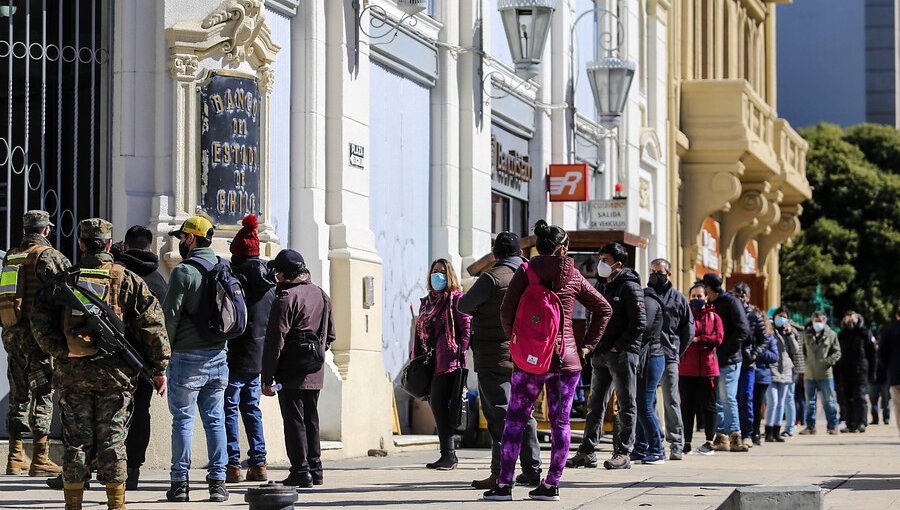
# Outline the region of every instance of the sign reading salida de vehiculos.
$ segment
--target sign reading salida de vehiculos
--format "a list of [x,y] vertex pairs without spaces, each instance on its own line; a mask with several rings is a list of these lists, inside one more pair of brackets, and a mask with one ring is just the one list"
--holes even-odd
[[615,199],[608,200],[595,200],[589,202],[589,227],[591,230],[612,231],[623,231],[627,229],[627,200]]

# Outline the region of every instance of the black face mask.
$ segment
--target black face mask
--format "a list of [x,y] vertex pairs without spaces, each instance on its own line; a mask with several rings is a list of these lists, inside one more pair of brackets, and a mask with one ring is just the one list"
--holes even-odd
[[179,242],[178,249],[179,249],[179,253],[182,259],[186,259],[188,256],[190,251],[190,247],[183,241]]
[[655,290],[659,291],[665,287],[668,282],[668,278],[665,274],[657,273],[650,273],[648,280],[648,286]]

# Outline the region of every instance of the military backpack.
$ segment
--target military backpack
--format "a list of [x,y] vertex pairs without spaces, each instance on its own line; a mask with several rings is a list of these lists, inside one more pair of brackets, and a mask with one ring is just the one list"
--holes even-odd
[[29,314],[33,305],[35,295],[39,289],[41,284],[37,276],[36,263],[42,253],[51,247],[42,245],[31,247],[23,251],[8,254],[0,276],[0,321],[4,328],[15,326],[21,321],[22,317]]

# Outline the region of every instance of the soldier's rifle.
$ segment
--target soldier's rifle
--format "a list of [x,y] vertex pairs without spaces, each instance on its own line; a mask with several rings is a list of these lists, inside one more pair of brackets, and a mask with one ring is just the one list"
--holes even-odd
[[76,334],[87,334],[91,336],[97,349],[102,353],[119,358],[157,389],[158,385],[153,378],[153,374],[140,354],[126,338],[124,334],[126,327],[124,323],[107,304],[89,289],[78,284],[76,279],[75,286],[79,292],[91,305],[83,303],[66,279],[60,279],[55,290],[56,296],[73,309],[83,314],[85,326],[77,328]]

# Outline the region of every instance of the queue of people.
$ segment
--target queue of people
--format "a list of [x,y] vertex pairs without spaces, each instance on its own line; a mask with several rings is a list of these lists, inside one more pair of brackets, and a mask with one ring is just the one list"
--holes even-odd
[[[612,456],[602,464],[610,470],[682,460],[684,455],[742,451],[799,434],[817,434],[816,405],[821,393],[828,434],[865,432],[868,421],[890,423],[890,398],[897,417],[900,398],[900,308],[877,342],[858,312],[846,312],[838,335],[820,310],[805,327],[792,322],[789,308],[779,307],[768,317],[750,304],[750,287],[740,283],[727,292],[719,275],[705,274],[684,297],[671,284],[671,264],[665,259],[652,260],[647,285],[629,264],[628,250],[615,242],[600,248],[596,285],[586,280],[569,255],[569,234],[562,228],[539,220],[534,226],[537,255],[526,261],[515,233],[500,233],[492,249],[496,263],[465,293],[450,261],[440,258],[431,263],[415,324],[411,360],[425,360],[429,384],[427,394],[440,442],[440,457],[425,468],[448,471],[458,466],[453,435],[462,423],[467,351],[472,347],[480,400],[492,442],[490,475],[471,484],[489,500],[511,500],[514,485],[531,487],[530,499],[557,501],[564,468],[597,468],[596,450],[611,393],[617,394]],[[150,251],[153,235],[146,227],[132,226],[119,246],[112,243],[112,224],[96,217],[78,225],[81,264],[74,266],[47,241],[53,226],[46,211],[28,211],[22,245],[6,254],[0,300],[4,344],[10,357],[11,399],[7,425],[12,436],[6,474],[54,475],[49,486],[63,490],[67,510],[79,510],[93,470],[106,489],[109,509],[125,509],[125,491],[137,489],[150,435],[150,404],[153,392],[166,398],[173,417],[169,502],[189,502],[193,424],[198,408],[206,437],[208,500],[222,503],[230,498],[225,484],[268,480],[267,453],[259,404],[261,396],[278,397],[291,471],[282,485],[304,487],[324,484],[317,406],[324,379],[324,356],[335,338],[330,298],[313,280],[301,254],[288,248],[266,263],[260,257],[256,217],[248,216],[232,241],[230,265],[211,249],[215,230],[207,216],[191,216],[173,233],[182,259],[166,281],[158,272],[159,259]],[[570,416],[583,369],[590,367],[591,381],[584,435],[575,455],[567,459],[571,441]],[[65,440],[64,465],[58,466],[47,457],[51,380],[59,390]],[[542,464],[533,409],[542,390],[546,394],[552,446],[549,467]],[[117,339],[115,329],[143,364],[134,365],[103,346]],[[573,320],[576,301],[589,313],[584,336],[577,340]],[[242,423],[249,445],[246,475],[242,469],[239,437]],[[30,431],[35,443],[33,461],[25,459],[22,436]],[[103,334],[90,314],[97,312],[114,326]],[[662,388],[663,420],[656,415],[657,388]],[[703,440],[693,441],[695,430],[703,430]],[[19,279],[6,276],[12,266]]]

